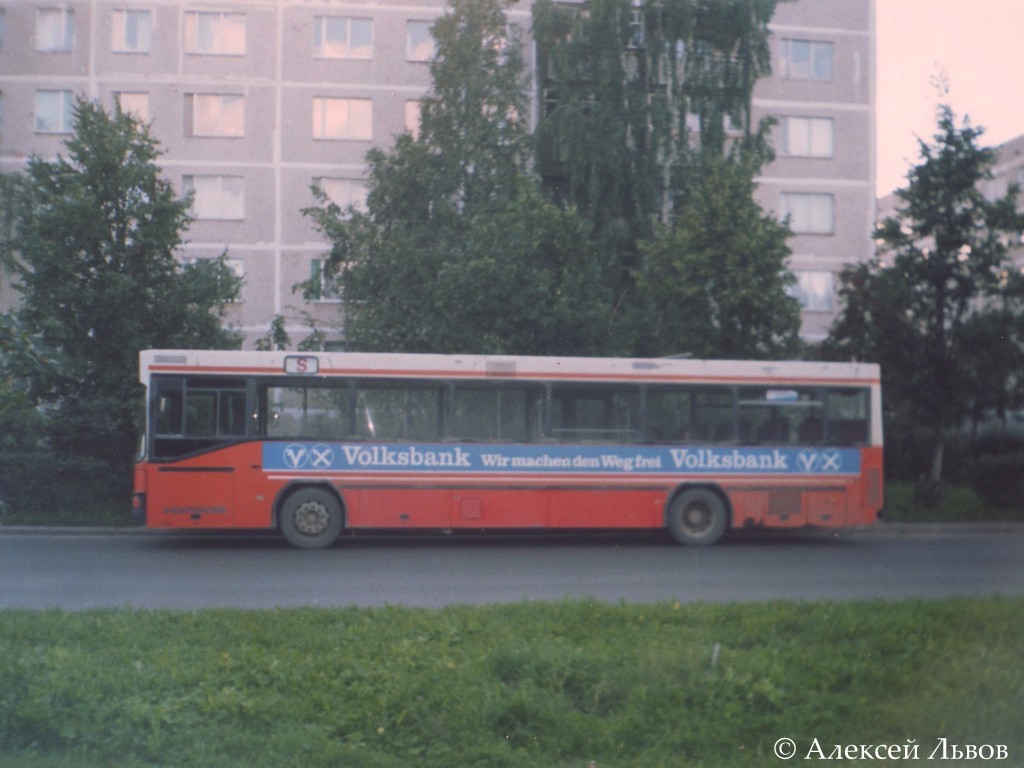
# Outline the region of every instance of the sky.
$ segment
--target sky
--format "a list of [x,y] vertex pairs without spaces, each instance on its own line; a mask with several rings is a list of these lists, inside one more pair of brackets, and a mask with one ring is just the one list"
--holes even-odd
[[980,144],[993,147],[1024,133],[1024,0],[876,0],[877,40],[877,192],[881,197],[904,184],[906,172],[919,158],[917,138],[930,140],[935,131],[939,93],[933,83],[942,72],[948,80],[949,92],[941,101],[950,105],[959,119],[968,115],[973,126],[986,128]]

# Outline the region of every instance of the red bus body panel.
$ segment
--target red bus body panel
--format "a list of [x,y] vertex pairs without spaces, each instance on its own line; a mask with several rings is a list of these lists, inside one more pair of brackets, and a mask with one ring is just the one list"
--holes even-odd
[[858,526],[874,523],[882,506],[882,449],[861,448],[862,473],[852,476],[721,477],[697,474],[630,478],[628,483],[617,477],[580,478],[571,476],[518,477],[417,474],[355,478],[336,473],[314,477],[263,470],[261,463],[261,442],[253,441],[221,449],[200,456],[167,463],[139,463],[136,472],[136,493],[145,493],[149,528],[216,528],[264,529],[275,527],[274,508],[279,495],[292,483],[311,483],[333,487],[344,504],[347,529],[579,529],[598,528],[647,529],[664,527],[666,505],[677,488],[695,485],[720,489],[728,499],[732,528],[757,527],[781,528]]

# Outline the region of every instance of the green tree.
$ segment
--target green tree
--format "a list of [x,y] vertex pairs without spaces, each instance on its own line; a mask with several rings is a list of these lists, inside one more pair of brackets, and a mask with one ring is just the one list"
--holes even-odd
[[689,204],[682,209],[672,228],[665,227],[655,239],[642,245],[646,266],[638,278],[638,288],[643,299],[646,335],[643,343],[646,354],[661,355],[687,353],[699,358],[774,359],[796,356],[800,350],[800,307],[786,292],[794,280],[786,265],[790,252],[787,243],[790,229],[762,211],[753,198],[752,157],[744,163],[713,157],[704,158],[705,174],[689,192]]
[[15,223],[15,210],[20,191],[19,186],[22,178],[14,174],[0,174],[0,278],[6,272],[11,270],[13,262],[13,254],[11,248]]
[[902,207],[878,226],[879,256],[871,262],[847,268],[840,278],[843,306],[825,346],[831,356],[878,362],[882,365],[885,392],[893,423],[929,434],[933,446],[929,478],[937,483],[941,479],[947,433],[980,404],[1002,400],[1021,367],[1020,302],[1024,295],[1024,282],[1010,259],[1009,246],[1024,228],[1024,217],[1017,212],[1017,187],[1011,187],[1005,196],[992,202],[984,197],[979,183],[991,178],[994,152],[977,144],[983,131],[964,120],[960,126],[948,105],[938,109],[937,131],[931,143],[920,141],[919,163],[908,173],[908,186],[897,193]]
[[135,447],[139,413],[138,352],[147,347],[236,347],[235,337],[223,328],[223,306],[237,295],[238,281],[223,260],[205,260],[185,268],[175,255],[189,221],[188,201],[177,197],[169,182],[161,178],[156,163],[160,153],[146,126],[128,113],[108,114],[93,102],[79,100],[74,107],[73,134],[65,144],[67,155],[50,161],[36,156],[29,160],[12,243],[22,304],[15,310],[18,329],[30,338],[44,364],[27,370],[30,396],[52,414],[51,444],[62,453],[100,458],[116,471],[127,470]]
[[542,198],[538,180],[527,171],[531,158],[528,88],[520,38],[507,19],[505,0],[455,0],[433,29],[437,52],[431,67],[434,88],[422,104],[419,136],[402,135],[391,151],[374,150],[368,154],[369,186],[366,211],[342,210],[320,193],[320,205],[305,212],[332,244],[325,275],[337,281],[344,300],[345,339],[352,348],[388,351],[511,353],[583,353],[596,350],[604,331],[600,317],[605,307],[593,258],[581,244],[587,241],[577,217]]
[[35,448],[43,431],[43,416],[37,408],[29,389],[32,372],[46,369],[51,364],[34,346],[31,339],[11,313],[0,314],[0,454]]
[[[730,0],[724,3],[701,0],[591,0],[583,6],[568,6],[548,0],[539,0],[533,6],[534,30],[539,53],[538,70],[543,91],[541,120],[537,131],[539,167],[551,196],[577,210],[593,233],[593,247],[608,266],[607,283],[613,287],[622,309],[646,309],[632,281],[644,266],[640,244],[653,238],[659,226],[668,227],[689,202],[690,190],[708,178],[703,159],[728,157],[730,144],[737,141],[765,157],[763,126],[751,126],[751,95],[757,79],[771,70],[767,25],[775,9],[775,0]],[[641,313],[639,326],[647,324]]]

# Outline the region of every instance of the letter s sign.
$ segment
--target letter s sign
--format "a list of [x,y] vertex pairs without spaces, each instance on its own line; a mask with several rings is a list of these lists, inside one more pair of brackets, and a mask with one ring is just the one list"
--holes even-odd
[[285,358],[284,372],[289,374],[308,375],[313,375],[318,373],[319,367],[319,359],[314,356],[289,356]]

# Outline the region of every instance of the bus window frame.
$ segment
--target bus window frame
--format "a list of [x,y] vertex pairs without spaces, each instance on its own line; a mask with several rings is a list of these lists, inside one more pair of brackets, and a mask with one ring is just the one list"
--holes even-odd
[[[158,431],[157,403],[168,382],[180,381],[184,399],[189,391],[222,390],[225,380],[237,383],[230,390],[246,389],[247,412],[251,414],[244,437],[273,440],[305,438],[367,442],[480,442],[593,444],[602,443],[641,444],[748,445],[779,444],[859,447],[871,444],[872,408],[871,387],[792,384],[733,384],[606,382],[579,382],[555,379],[540,381],[509,379],[487,380],[416,377],[401,378],[344,376],[336,377],[208,377],[155,374],[152,378],[150,412],[151,437],[149,444],[152,456],[155,439],[197,439],[219,444],[243,438],[240,434],[192,435],[184,434],[184,405],[179,416],[179,433],[167,434]],[[404,435],[377,438],[360,432],[357,422],[360,392],[371,390],[417,390],[434,392],[438,400],[437,428],[424,437]],[[273,411],[270,393],[274,390],[346,390],[345,414],[340,420],[344,427],[336,434],[269,434]],[[525,392],[527,431],[525,440],[500,434],[495,437],[458,434],[457,398],[462,391],[499,392]],[[612,399],[624,392],[633,398],[629,404],[637,426],[614,436],[614,425],[592,430],[594,437],[585,436],[581,427],[556,427],[554,410],[561,394],[577,390],[583,400],[601,400],[602,390]],[[740,427],[744,407],[820,409],[821,433],[810,440],[767,441],[744,438]],[[686,437],[656,435],[651,406],[658,392],[685,394],[689,410]],[[810,393],[815,400],[792,402],[752,401],[744,398],[744,390],[793,390],[799,394]],[[858,417],[836,420],[830,401],[831,396],[856,396]],[[840,438],[832,427],[841,421],[850,437]]]
[[[168,374],[155,374],[151,377],[146,410],[148,415],[147,454],[154,461],[174,461],[236,443],[259,438],[256,422],[255,388],[250,376],[219,376]],[[188,429],[188,404],[190,392],[213,395],[213,433],[193,434]],[[239,433],[222,430],[221,410],[223,395],[243,393],[242,429]],[[178,395],[175,432],[161,431],[159,408],[163,397],[167,392]]]

